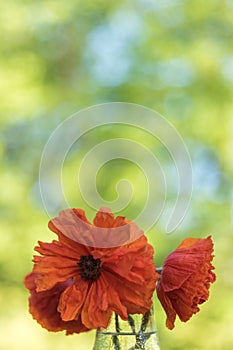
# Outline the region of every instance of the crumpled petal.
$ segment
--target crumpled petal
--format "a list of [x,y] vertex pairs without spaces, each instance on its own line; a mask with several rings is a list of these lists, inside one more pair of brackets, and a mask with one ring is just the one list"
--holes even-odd
[[108,283],[104,280],[102,276],[92,284],[85,300],[83,308],[81,313],[81,317],[83,324],[87,327],[93,328],[97,328],[101,327],[106,328],[110,320],[113,311],[109,308],[107,297],[108,293]]
[[61,316],[57,309],[60,297],[63,291],[73,282],[69,280],[63,283],[59,283],[51,289],[46,291],[40,292],[36,292],[36,286],[35,282],[36,274],[34,273],[30,273],[25,277],[24,281],[25,287],[30,290],[29,307],[30,312],[35,320],[44,328],[50,331],[56,332],[66,330],[66,335],[70,334],[84,332],[90,330],[82,324],[80,317],[75,320],[70,321],[66,322],[62,320]]
[[67,288],[65,289],[60,298],[58,306],[58,311],[60,312],[61,316],[61,317],[64,321],[68,321],[76,319],[80,314],[80,310],[81,310],[84,303],[85,299],[86,298],[89,285],[86,281],[80,279],[78,284],[74,283]]

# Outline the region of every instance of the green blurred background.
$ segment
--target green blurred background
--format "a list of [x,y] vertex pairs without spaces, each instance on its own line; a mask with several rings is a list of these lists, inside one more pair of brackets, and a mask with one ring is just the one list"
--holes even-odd
[[[141,104],[156,110],[175,126],[185,141],[192,158],[194,177],[194,190],[191,204],[188,214],[176,232],[169,236],[164,233],[162,221],[147,234],[155,249],[155,263],[160,266],[165,257],[185,236],[204,237],[212,233],[215,244],[215,261],[217,281],[212,287],[209,301],[201,307],[202,311],[185,324],[178,322],[172,332],[165,328],[165,314],[155,299],[156,321],[162,350],[195,349],[230,350],[233,346],[233,236],[232,232],[233,136],[233,2],[229,0],[188,1],[182,0],[88,1],[68,0],[9,0],[0,4],[1,52],[1,146],[0,205],[1,209],[0,264],[0,350],[37,349],[91,349],[94,339],[94,332],[66,337],[62,334],[49,333],[33,321],[27,310],[27,293],[22,284],[23,276],[30,271],[33,248],[38,239],[50,241],[54,236],[47,228],[48,218],[41,202],[38,184],[38,174],[41,155],[47,139],[58,124],[80,109],[104,102],[120,101]],[[135,211],[139,211],[146,187],[139,170],[128,162],[119,160],[108,164],[102,168],[97,180],[98,189],[105,199],[115,199],[115,183],[122,177],[130,179],[135,187],[134,205],[127,207],[127,217],[134,218]],[[64,165],[64,187],[72,205],[86,209],[90,218],[93,213],[74,190],[76,183],[76,166],[95,140],[117,137],[122,131],[124,136],[136,138],[132,130],[100,129],[80,141],[79,148],[75,149]],[[170,181],[169,199],[173,199],[172,174],[168,157],[164,153],[164,170]],[[163,148],[149,138],[138,135],[145,145],[160,153]]]

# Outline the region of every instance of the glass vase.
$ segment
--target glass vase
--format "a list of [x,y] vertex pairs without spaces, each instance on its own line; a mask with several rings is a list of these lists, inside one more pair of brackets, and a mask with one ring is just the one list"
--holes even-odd
[[137,314],[128,316],[128,321],[122,320],[117,314],[113,314],[113,315],[107,329],[101,328],[96,331],[96,336],[94,345],[93,350],[151,350],[159,350],[158,340],[155,325],[153,308],[144,315],[145,316]]

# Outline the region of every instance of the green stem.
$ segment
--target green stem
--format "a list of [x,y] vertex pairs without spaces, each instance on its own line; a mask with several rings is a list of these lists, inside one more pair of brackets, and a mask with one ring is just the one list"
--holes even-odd
[[[121,350],[120,344],[119,340],[118,335],[113,335],[112,337],[114,348],[114,350]],[[120,333],[119,318],[119,317],[116,313],[115,316],[115,323],[116,333]]]
[[150,309],[149,311],[146,312],[144,316],[143,314],[140,330],[137,336],[136,337],[136,342],[135,349],[139,349],[143,350],[145,349],[145,345],[150,336],[150,334],[143,333],[146,331],[146,330],[149,320],[151,313]]
[[115,321],[116,331],[118,334],[121,330],[120,329],[119,321],[119,317],[116,313],[115,316]]
[[150,314],[150,310],[146,312],[142,319],[141,328],[140,326],[140,331],[143,332],[145,331],[149,321]]

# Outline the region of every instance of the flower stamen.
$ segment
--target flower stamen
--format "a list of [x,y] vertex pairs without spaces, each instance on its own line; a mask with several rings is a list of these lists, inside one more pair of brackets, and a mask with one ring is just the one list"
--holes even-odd
[[80,260],[77,264],[80,268],[80,276],[85,279],[88,280],[92,280],[92,281],[96,280],[100,277],[102,269],[102,266],[100,258],[94,259],[92,255],[87,255],[89,256],[82,256],[81,255]]

